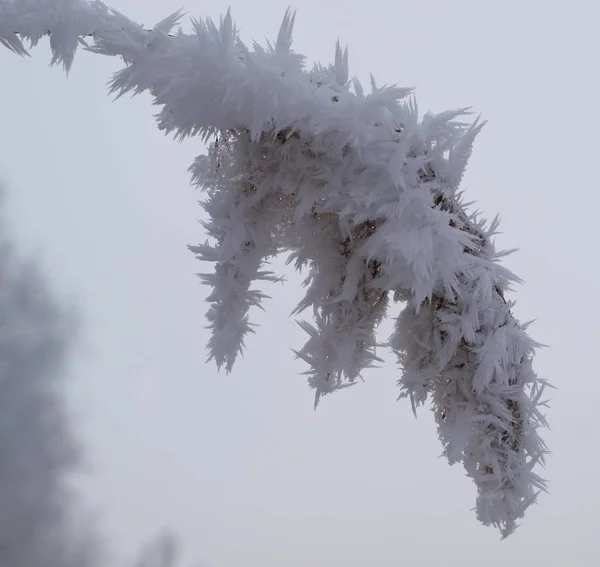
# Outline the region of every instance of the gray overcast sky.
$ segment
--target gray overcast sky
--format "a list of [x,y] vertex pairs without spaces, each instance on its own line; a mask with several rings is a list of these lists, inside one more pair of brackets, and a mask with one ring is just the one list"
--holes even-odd
[[[169,524],[183,536],[187,556],[215,567],[453,565],[598,565],[600,440],[598,364],[598,183],[592,167],[598,158],[597,65],[599,8],[592,0],[422,1],[417,2],[304,0],[299,3],[294,47],[312,60],[330,61],[337,36],[350,46],[352,72],[365,80],[371,70],[379,82],[415,86],[421,111],[472,105],[490,121],[478,140],[463,186],[489,217],[500,211],[503,220],[500,248],[521,248],[507,263],[527,284],[517,290],[517,316],[523,320],[538,318],[532,336],[552,347],[541,352],[535,368],[558,387],[549,416],[554,430],[545,436],[553,451],[546,472],[552,488],[508,542],[478,524],[472,511],[476,490],[460,468],[450,468],[442,458],[431,414],[424,408],[415,421],[407,401],[396,402],[398,372],[392,359],[384,368],[368,374],[366,383],[326,399],[314,414],[311,394],[289,349],[303,344],[302,333],[287,315],[301,294],[297,277],[270,289],[273,298],[257,319],[263,326],[230,377],[205,364],[204,291],[193,274],[204,269],[184,247],[203,238],[196,199],[185,169],[203,148],[197,139],[179,145],[157,131],[147,96],[111,102],[103,86],[120,62],[80,53],[68,81],[60,70],[48,68],[49,50],[40,46],[29,61],[1,51],[3,117],[0,174],[8,183],[12,224],[24,246],[40,255],[49,273],[62,289],[78,297],[86,323],[86,352],[80,359],[72,396],[94,469],[84,485],[119,553],[130,555],[143,538]],[[287,3],[279,0],[231,0],[233,14],[246,40],[274,37]],[[191,16],[219,15],[227,9],[226,2],[114,0],[111,5],[148,26],[182,5]]]

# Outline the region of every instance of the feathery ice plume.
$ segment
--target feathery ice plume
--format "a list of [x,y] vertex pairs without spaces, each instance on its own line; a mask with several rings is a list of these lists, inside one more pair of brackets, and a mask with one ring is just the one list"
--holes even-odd
[[347,52],[338,45],[333,65],[306,68],[304,58],[292,50],[293,13],[287,11],[276,42],[249,48],[240,39],[229,12],[218,24],[210,20],[193,20],[191,34],[176,28],[182,14],[172,14],[149,31],[98,1],[72,0],[0,0],[0,42],[19,55],[27,54],[23,39],[34,43],[49,34],[54,62],[70,69],[78,45],[99,54],[121,57],[126,66],[111,79],[111,92],[118,94],[149,92],[160,109],[157,126],[180,139],[193,135],[212,142],[207,156],[200,156],[190,168],[195,184],[205,190],[207,243],[190,247],[200,260],[215,263],[214,272],[201,277],[212,289],[208,317],[213,335],[208,344],[209,357],[229,371],[244,348],[244,337],[252,328],[248,312],[267,297],[253,283],[278,277],[264,268],[270,257],[286,250],[297,269],[307,268],[306,293],[296,312],[312,308],[315,323],[300,322],[310,338],[296,354],[309,365],[307,373],[318,403],[320,396],[354,384],[361,371],[377,363],[375,329],[385,316],[389,299],[406,303],[389,344],[402,366],[401,396],[409,397],[414,409],[430,397],[444,451],[450,463],[462,462],[478,489],[477,515],[484,524],[497,526],[506,537],[546,484],[532,469],[545,458],[546,448],[536,431],[547,424],[541,411],[546,383],[535,375],[531,364],[537,345],[512,314],[513,303],[504,297],[516,277],[500,265],[492,240],[498,222],[487,223],[469,211],[458,188],[475,138],[483,124],[463,122],[467,109],[420,116],[410,89],[372,84],[368,95],[359,81],[350,77]]

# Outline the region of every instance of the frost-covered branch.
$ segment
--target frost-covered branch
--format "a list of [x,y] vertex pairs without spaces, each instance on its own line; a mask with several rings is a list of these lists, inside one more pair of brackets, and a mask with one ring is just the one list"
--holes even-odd
[[375,364],[376,327],[385,316],[389,298],[406,303],[390,343],[402,366],[401,395],[411,398],[414,409],[430,397],[445,453],[451,463],[462,462],[478,489],[477,512],[482,523],[495,525],[507,536],[545,484],[533,470],[547,451],[536,430],[545,424],[542,396],[546,383],[535,375],[531,362],[537,345],[514,317],[505,294],[518,278],[498,264],[502,254],[496,252],[491,239],[498,223],[488,225],[463,204],[459,187],[480,123],[464,123],[466,109],[420,116],[410,89],[372,85],[368,95],[359,81],[350,79],[347,54],[338,44],[333,65],[306,68],[303,57],[290,48],[294,14],[287,12],[275,43],[250,48],[242,43],[229,13],[217,25],[210,20],[193,20],[190,34],[175,28],[182,14],[176,13],[147,30],[99,2],[79,0],[0,0],[0,41],[18,54],[26,54],[21,38],[35,42],[49,33],[54,62],[70,67],[78,44],[95,53],[121,57],[126,66],[111,79],[111,91],[118,94],[149,92],[159,107],[158,126],[180,138],[197,134],[207,141],[217,139],[192,166],[193,181],[207,192],[203,206],[209,218],[204,224],[210,241],[190,248],[201,260],[215,263],[215,272],[201,277],[211,288],[209,357],[230,371],[252,326],[248,312],[266,297],[252,283],[277,277],[264,268],[270,257],[285,251],[298,269],[307,268],[306,294],[296,311],[312,308],[315,322],[301,322],[310,338],[296,354],[310,366],[306,373],[317,397],[354,384],[363,370]]
[[[208,346],[210,360],[214,359],[219,367],[225,366],[227,371],[231,370],[238,354],[242,353],[245,335],[252,330],[248,314],[251,307],[260,307],[265,294],[250,287],[256,280],[274,281],[278,279],[272,272],[262,269],[267,259],[277,253],[271,227],[278,222],[277,214],[280,208],[269,197],[265,177],[264,156],[259,146],[249,143],[247,132],[229,132],[221,137],[212,147],[208,160],[201,158],[192,165],[193,179],[196,185],[207,187],[207,200],[202,204],[210,219],[202,224],[216,242],[188,247],[200,260],[217,263],[214,273],[201,274],[202,281],[213,289],[207,300],[213,304],[207,315],[212,333]],[[210,167],[205,168],[207,160]]]

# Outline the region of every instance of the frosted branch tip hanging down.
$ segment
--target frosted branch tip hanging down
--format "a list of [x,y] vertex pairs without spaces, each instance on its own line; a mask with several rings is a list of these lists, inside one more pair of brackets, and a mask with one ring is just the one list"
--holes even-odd
[[230,372],[252,327],[248,312],[267,297],[252,284],[278,278],[264,267],[269,258],[284,251],[297,269],[307,268],[306,292],[295,313],[312,309],[313,322],[300,322],[309,339],[295,354],[308,365],[308,380],[316,399],[354,383],[363,370],[377,363],[375,330],[386,314],[389,301],[403,301],[404,307],[389,343],[401,366],[400,390],[415,409],[430,399],[445,454],[451,464],[461,462],[477,487],[477,517],[486,525],[495,525],[507,537],[546,483],[533,471],[548,451],[537,430],[547,425],[543,414],[545,381],[537,377],[531,366],[537,345],[512,314],[513,303],[504,295],[518,279],[498,262],[505,253],[496,251],[492,239],[499,221],[487,223],[464,204],[459,187],[474,141],[483,123],[465,123],[466,109],[420,116],[410,89],[372,84],[369,94],[349,72],[347,51],[337,45],[334,63],[306,68],[304,57],[292,50],[293,12],[287,11],[276,42],[249,48],[240,39],[229,11],[218,25],[209,19],[193,20],[189,34],[176,27],[182,15],[176,12],[148,30],[96,0],[0,0],[0,42],[19,55],[28,54],[22,39],[34,44],[48,34],[54,62],[70,69],[78,45],[94,53],[121,57],[126,66],[114,75],[109,88],[115,94],[150,92],[159,108],[158,127],[180,139],[195,135],[210,143],[208,155],[197,158],[191,168],[194,183],[204,190],[205,230],[210,240],[189,248],[200,260],[214,264],[214,270],[200,277],[210,287],[208,319],[210,324],[209,357]]

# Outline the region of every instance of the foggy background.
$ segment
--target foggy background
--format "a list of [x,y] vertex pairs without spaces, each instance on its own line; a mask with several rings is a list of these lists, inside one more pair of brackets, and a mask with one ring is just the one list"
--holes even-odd
[[[539,352],[535,369],[558,387],[548,414],[553,431],[543,433],[552,451],[545,474],[550,481],[550,496],[543,495],[514,536],[501,543],[497,531],[479,525],[474,515],[475,488],[459,467],[450,468],[443,458],[431,414],[424,407],[415,421],[407,401],[396,402],[399,371],[390,355],[385,367],[365,374],[365,383],[325,399],[314,414],[313,396],[290,349],[304,343],[303,334],[288,314],[301,296],[300,279],[289,271],[287,283],[267,287],[273,299],[253,318],[263,326],[247,341],[248,351],[228,378],[205,361],[205,294],[194,275],[206,269],[184,247],[204,240],[197,199],[185,170],[204,148],[197,139],[178,144],[157,131],[148,96],[111,102],[104,85],[120,62],[79,52],[68,80],[59,68],[48,68],[49,51],[44,43],[25,61],[3,49],[0,54],[3,71],[0,177],[8,188],[6,224],[22,250],[36,257],[54,285],[80,306],[82,348],[73,355],[69,396],[89,466],[78,484],[117,557],[134,557],[141,542],[167,525],[180,535],[188,561],[199,560],[212,567],[456,565],[596,565],[600,555],[596,543],[600,497],[596,480],[600,466],[598,353],[598,180],[594,169],[598,151],[597,6],[591,0],[478,2],[474,0],[399,2],[376,0],[367,3],[305,0],[299,3],[294,47],[313,61],[331,62],[336,38],[349,45],[351,72],[366,81],[371,71],[379,82],[415,86],[421,112],[473,105],[489,122],[477,141],[463,187],[488,217],[502,213],[500,248],[521,248],[505,263],[526,281],[517,291],[516,316],[522,321],[539,318],[530,331],[535,339],[552,347]],[[275,37],[287,3],[275,0],[234,0],[229,3],[245,41]],[[114,0],[109,4],[148,27],[182,6],[190,16],[220,16],[229,6],[224,2]]]

